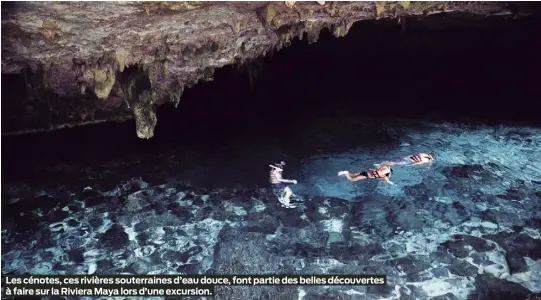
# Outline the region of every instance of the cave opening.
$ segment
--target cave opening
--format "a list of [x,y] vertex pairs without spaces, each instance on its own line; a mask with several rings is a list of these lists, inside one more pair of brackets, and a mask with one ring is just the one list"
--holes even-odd
[[[250,79],[250,70],[233,65],[216,70],[214,79],[186,89],[176,109],[171,103],[157,108],[158,120],[154,137],[149,140],[138,139],[134,133],[134,122],[112,123],[17,137],[5,137],[4,156],[20,153],[24,157],[59,157],[76,160],[81,159],[80,153],[88,153],[108,155],[151,149],[156,145],[189,144],[220,145],[231,139],[242,138],[253,139],[280,138],[297,125],[326,115],[339,118],[341,114],[354,112],[357,118],[425,118],[442,121],[459,119],[477,122],[536,121],[538,115],[535,106],[540,47],[538,40],[540,26],[537,18],[511,19],[496,17],[466,22],[453,16],[430,16],[419,20],[415,19],[407,20],[405,28],[395,20],[363,21],[355,23],[345,37],[337,38],[325,29],[316,43],[310,44],[305,40],[293,40],[290,46],[264,58],[263,66],[256,61],[254,77]],[[124,78],[140,73],[139,66],[129,66],[119,75]]]
[[[253,83],[247,71],[241,72],[233,65],[217,70],[213,81],[200,84],[185,91],[177,110],[164,106],[158,109],[159,118],[156,136],[167,136],[170,129],[177,133],[184,128],[199,128],[185,133],[218,132],[221,137],[226,129],[232,134],[280,131],[304,120],[318,115],[339,114],[345,110],[354,111],[360,116],[390,118],[398,117],[472,121],[476,122],[535,121],[537,114],[526,107],[535,107],[536,75],[540,62],[537,52],[541,49],[535,37],[541,31],[534,20],[511,20],[500,18],[471,21],[473,26],[461,25],[451,17],[434,16],[421,20],[408,20],[405,30],[396,20],[366,21],[355,23],[346,37],[336,38],[327,30],[322,31],[318,43],[308,44],[305,40],[294,39],[291,46],[266,57]],[[455,22],[446,27],[439,22]]]

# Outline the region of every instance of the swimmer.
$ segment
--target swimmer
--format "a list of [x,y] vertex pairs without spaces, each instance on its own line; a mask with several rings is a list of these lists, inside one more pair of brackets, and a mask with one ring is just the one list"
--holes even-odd
[[351,182],[355,182],[360,180],[369,179],[381,179],[385,180],[389,184],[394,185],[394,183],[390,181],[389,177],[390,178],[393,171],[390,167],[386,165],[376,170],[369,170],[356,173],[351,173],[348,171],[342,171],[338,172],[338,176],[345,176],[347,180]]
[[418,154],[402,158],[398,160],[394,161],[386,161],[379,164],[374,164],[374,166],[378,168],[382,166],[389,166],[400,165],[404,166],[405,165],[409,166],[416,165],[427,164],[431,165],[433,160],[435,159],[435,154],[433,153],[425,154],[427,153],[420,153]]
[[284,206],[288,208],[293,208],[296,207],[290,204],[290,198],[293,194],[292,190],[291,190],[287,184],[288,183],[298,184],[296,180],[283,179],[282,176],[283,169],[285,165],[283,161],[277,164],[269,165],[271,167],[270,176],[270,182],[273,186],[274,192],[278,197],[280,203]]

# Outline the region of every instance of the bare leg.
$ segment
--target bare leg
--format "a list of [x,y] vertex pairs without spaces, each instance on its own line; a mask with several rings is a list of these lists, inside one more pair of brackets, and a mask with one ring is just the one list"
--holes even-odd
[[289,208],[294,207],[294,206],[290,204],[290,198],[292,195],[292,190],[288,187],[287,186],[284,190],[284,192],[282,195],[281,200],[280,202],[285,206]]
[[288,187],[286,187],[284,193],[284,198],[287,204],[288,203],[290,202],[290,198],[292,194],[292,192],[290,188]]
[[[366,179],[367,177],[362,175],[357,175],[360,174],[361,173],[354,173],[350,175],[349,173],[347,174],[345,174],[346,179],[351,182],[353,182]],[[356,175],[354,174],[358,174]],[[354,176],[351,176],[352,175]]]

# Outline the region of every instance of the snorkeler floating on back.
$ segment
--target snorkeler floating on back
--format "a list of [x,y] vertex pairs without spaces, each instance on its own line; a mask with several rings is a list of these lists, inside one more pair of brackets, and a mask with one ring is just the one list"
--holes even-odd
[[385,180],[388,184],[395,185],[389,179],[392,173],[392,169],[389,166],[385,165],[384,166],[375,170],[368,170],[356,173],[351,173],[348,171],[342,171],[338,172],[338,176],[345,176],[348,181],[352,182],[367,179],[381,179]]
[[411,156],[405,157],[396,161],[386,161],[379,164],[375,164],[373,165],[379,169],[373,170],[369,170],[361,172],[355,173],[351,173],[348,171],[342,171],[338,173],[338,176],[345,176],[349,181],[353,182],[366,179],[381,179],[385,180],[388,184],[395,184],[389,180],[393,170],[389,167],[397,165],[407,166],[425,164],[431,164],[435,157],[435,153],[420,153]]
[[427,153],[420,153],[414,155],[402,158],[396,161],[386,161],[379,164],[374,164],[374,166],[378,168],[382,166],[407,165],[408,166],[414,165],[427,164],[431,164],[435,157],[434,153],[425,154]]

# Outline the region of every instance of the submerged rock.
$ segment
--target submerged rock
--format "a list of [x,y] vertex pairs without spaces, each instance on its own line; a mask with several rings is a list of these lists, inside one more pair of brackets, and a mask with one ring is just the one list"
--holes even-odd
[[499,279],[487,274],[481,274],[475,277],[475,284],[476,288],[468,297],[468,299],[491,300],[525,299],[526,299],[531,292],[528,289],[517,283]]
[[128,245],[129,241],[128,234],[124,230],[122,226],[115,223],[111,228],[101,235],[100,240],[104,246],[109,248],[113,250],[116,250],[124,248]]
[[479,252],[484,252],[489,251],[495,249],[495,245],[488,243],[485,239],[472,236],[468,235],[455,235],[452,237],[456,240],[459,240],[470,246],[475,250]]
[[199,272],[200,266],[199,264],[195,263],[186,263],[188,264],[183,264],[178,267],[177,267],[176,271],[181,273],[184,274],[196,274]]
[[181,206],[176,202],[175,202],[168,204],[166,209],[172,214],[184,222],[188,223],[189,222],[193,221],[195,216],[194,215],[190,208]]
[[318,196],[309,200],[306,204],[307,208],[306,211],[306,215],[311,222],[316,222],[332,218],[333,217],[342,217],[345,215],[349,215],[350,212],[349,207],[349,201],[342,199],[338,198],[324,197]]
[[541,240],[535,239],[524,233],[519,234],[513,233],[501,232],[497,234],[483,236],[483,238],[492,240],[499,244],[506,252],[506,260],[510,270],[511,274],[523,272],[527,271],[527,264],[523,257],[528,257],[534,260],[541,259]]
[[541,219],[537,218],[534,218],[526,220],[526,225],[535,229],[541,229]]
[[[252,232],[246,232],[228,227],[224,227],[220,233],[220,242],[215,249],[214,254],[214,261],[210,272],[217,274],[279,274],[285,271],[285,266],[281,263],[281,259],[274,254],[268,251],[266,239],[264,234]],[[292,299],[298,296],[297,287],[291,286],[216,286],[216,297],[222,299]],[[242,252],[242,256],[237,255]]]
[[460,276],[473,276],[477,275],[478,269],[474,266],[467,262],[462,260],[457,260],[453,265],[449,266],[449,271],[454,274]]
[[430,299],[432,300],[459,300],[459,298],[453,294],[451,293],[447,293],[447,294],[439,296],[437,296]]
[[79,249],[75,249],[67,251],[67,252],[69,259],[77,264],[81,264],[84,263],[85,259],[84,258],[84,250],[81,248],[77,248]]
[[527,196],[527,188],[526,190],[522,189],[510,188],[505,192],[507,193],[503,194],[497,195],[498,198],[500,198],[508,200],[519,201],[524,200]]
[[298,229],[292,228],[283,229],[273,240],[269,242],[270,249],[279,254],[285,256],[292,255],[300,257],[322,257],[327,255],[327,242],[329,238],[329,233],[327,232],[318,230],[314,225]]
[[249,232],[257,232],[267,234],[271,234],[275,233],[279,226],[279,220],[273,216],[263,213],[256,213],[254,214],[250,214],[248,218],[246,226],[245,225],[245,230]]
[[430,263],[426,261],[422,260],[422,258],[418,258],[411,256],[405,257],[394,259],[388,262],[388,263],[394,267],[397,271],[405,273],[408,278],[408,280],[415,281],[418,279],[419,275],[418,273],[422,272],[430,267]]
[[527,300],[541,300],[541,292],[537,292],[539,293],[533,293],[529,295],[526,299]]
[[457,241],[447,241],[442,244],[440,244],[444,247],[451,253],[456,257],[460,258],[464,258],[467,257],[470,252],[471,251],[466,248],[467,243],[463,241],[459,240]]
[[472,178],[473,175],[478,175],[482,174],[487,171],[485,169],[483,165],[459,165],[461,166],[447,167],[443,171],[443,173],[452,178]]
[[310,300],[347,300],[354,299],[352,295],[347,294],[336,291],[326,291],[322,293],[320,293],[310,292],[305,295],[303,299]]

